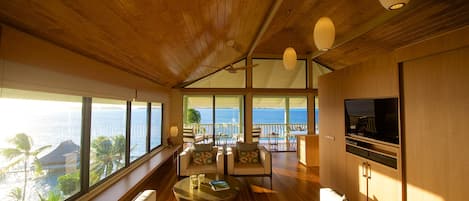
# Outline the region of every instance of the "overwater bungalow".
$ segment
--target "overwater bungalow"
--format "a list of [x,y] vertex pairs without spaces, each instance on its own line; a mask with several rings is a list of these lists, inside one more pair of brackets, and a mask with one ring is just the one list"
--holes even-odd
[[79,167],[80,157],[79,152],[80,154],[80,146],[76,145],[72,140],[68,140],[62,142],[53,150],[48,153],[42,157],[38,159],[42,167],[42,169],[48,172],[61,172],[62,174],[71,173],[77,171]]

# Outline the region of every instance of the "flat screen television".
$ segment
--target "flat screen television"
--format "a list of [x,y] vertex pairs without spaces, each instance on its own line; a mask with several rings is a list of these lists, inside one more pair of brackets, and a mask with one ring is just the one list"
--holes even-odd
[[380,99],[348,99],[344,101],[345,109],[345,125],[346,135],[352,136],[355,135],[377,140],[395,144],[399,144],[398,112],[398,98],[382,98]]

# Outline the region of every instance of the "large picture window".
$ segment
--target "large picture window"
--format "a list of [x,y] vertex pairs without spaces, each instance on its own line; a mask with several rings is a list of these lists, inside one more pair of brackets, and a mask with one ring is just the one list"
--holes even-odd
[[253,59],[252,61],[254,66],[253,70],[252,81],[253,88],[287,88],[306,89],[306,60],[298,60],[295,68],[291,70],[285,70],[282,59]]
[[82,97],[8,89],[2,89],[0,100],[0,132],[2,136],[0,140],[0,161],[2,161],[0,173],[3,178],[0,181],[0,200],[39,200],[39,197],[46,197],[53,195],[66,199],[80,191],[80,169],[81,137],[82,107]]
[[[186,88],[245,88],[246,78],[246,60],[245,59],[230,65],[224,67],[223,69],[216,72],[185,87]],[[215,68],[217,67],[212,67]]]
[[131,102],[131,109],[130,140],[130,160],[131,162],[143,155],[147,152],[147,143],[148,119],[148,103],[144,102]]
[[275,144],[275,149],[287,151],[295,149],[295,134],[307,134],[307,97],[302,96],[294,97],[282,97],[260,96],[253,96],[253,128],[261,128],[261,133],[259,143],[269,147]]
[[151,104],[151,126],[150,131],[151,129],[150,145],[150,149],[154,149],[162,144],[162,124],[163,106],[161,103],[153,102]]
[[113,173],[125,166],[126,142],[126,122],[127,102],[118,100],[94,98],[92,100],[91,127],[90,162],[89,184],[92,185],[109,176]]
[[[84,97],[4,88],[0,88],[0,135],[0,161],[4,162],[0,167],[0,200],[58,200],[73,199],[81,193],[85,193],[99,184],[119,170],[129,166],[128,162],[133,161],[148,153],[148,149],[154,149],[162,144],[162,103],[130,102],[123,100]],[[82,162],[82,157],[89,158],[89,161]],[[130,141],[129,147],[126,141]]]
[[224,96],[184,96],[184,117],[185,121],[184,126],[186,128],[194,128],[196,135],[202,135],[207,142],[213,142],[218,145],[225,144],[233,144],[237,141],[244,141],[244,112],[243,114],[244,101],[243,96],[231,96],[228,95]]

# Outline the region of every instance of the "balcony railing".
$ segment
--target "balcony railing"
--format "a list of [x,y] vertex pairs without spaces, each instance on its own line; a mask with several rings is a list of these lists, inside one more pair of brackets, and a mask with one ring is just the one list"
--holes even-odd
[[[292,143],[296,143],[295,134],[307,134],[307,123],[294,123],[290,124],[276,123],[255,123],[252,128],[261,128],[261,133],[259,143],[265,145],[272,145],[274,141],[278,145],[287,144],[292,145]],[[185,125],[185,127],[190,127],[194,128],[196,134],[201,134],[205,135],[207,139],[211,140],[213,137],[213,133],[215,133],[215,143],[223,145],[224,144],[234,144],[238,141],[244,141],[244,127],[237,123],[218,123],[214,125],[212,124],[193,124]],[[272,135],[273,132],[276,135]],[[215,129],[215,132],[212,131]]]

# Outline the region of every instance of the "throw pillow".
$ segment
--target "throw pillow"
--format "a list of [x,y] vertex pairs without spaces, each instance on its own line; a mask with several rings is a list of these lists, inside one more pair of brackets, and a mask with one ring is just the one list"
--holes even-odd
[[259,150],[255,150],[253,151],[239,151],[239,156],[238,158],[240,163],[245,164],[252,164],[259,163]]
[[258,149],[258,144],[256,143],[237,143],[237,150],[242,151],[254,151]]
[[193,151],[192,154],[192,160],[194,164],[199,165],[203,165],[210,164],[214,163],[215,156],[213,151]]
[[192,147],[194,152],[195,151],[212,151],[213,147],[213,145],[211,144],[195,144]]

